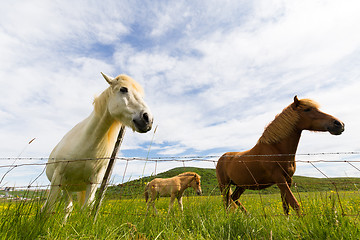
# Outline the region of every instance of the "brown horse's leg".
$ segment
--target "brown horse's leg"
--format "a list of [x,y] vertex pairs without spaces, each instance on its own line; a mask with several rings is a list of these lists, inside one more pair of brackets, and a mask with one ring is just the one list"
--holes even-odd
[[147,208],[146,215],[148,213],[150,206],[150,204],[155,212],[155,214],[158,214],[155,204],[155,200],[157,200],[152,198],[148,200],[147,204]]
[[228,209],[231,203],[230,200],[231,200],[230,195],[231,197],[231,192],[230,185],[231,187],[230,180],[227,180],[229,181],[224,180],[222,176],[219,176],[221,175],[217,173],[217,177],[219,185],[219,187],[221,194],[222,195],[226,210],[227,209]]
[[[287,215],[289,214],[289,204],[286,200],[286,196],[285,198],[286,195],[281,194],[282,201],[284,213]],[[287,183],[290,189],[292,184],[292,180],[289,176],[289,178],[286,178]],[[295,197],[294,198],[296,201]]]
[[174,202],[176,197],[174,194],[172,194],[170,200],[169,208],[168,213],[168,215],[173,207]]
[[178,196],[178,201],[179,207],[182,213],[183,211],[183,207],[182,200],[182,196],[180,196],[179,198]]
[[287,195],[281,193],[281,196],[283,208],[285,215],[289,215],[289,205],[287,201],[285,196]]
[[284,211],[286,215],[288,215],[289,209],[289,204],[297,213],[298,215],[300,212],[300,206],[292,192],[287,182],[286,181],[282,183],[278,183],[277,185],[279,188],[281,192],[281,196],[282,198]]
[[241,210],[245,212],[247,212],[246,208],[242,205],[240,201],[238,201],[238,200],[242,194],[245,190],[245,189],[238,186],[237,185],[234,191],[231,195],[232,202],[233,200],[239,208],[240,207]]
[[155,199],[152,204],[153,204],[153,207],[155,211],[156,215],[158,215],[158,213],[157,209],[155,205]]
[[145,204],[147,204],[147,208],[146,213],[147,214],[149,210],[151,202],[151,200],[150,200]]
[[224,162],[223,158],[220,158],[216,167],[216,175],[219,185],[220,192],[223,198],[224,204],[226,209],[228,209],[230,207],[231,201],[231,197],[230,199],[231,193],[231,188],[230,190],[231,183],[231,179],[228,177],[226,172],[224,168]]
[[225,203],[225,208],[228,209],[230,207],[231,203],[231,190],[230,186],[232,185],[228,184],[227,187],[225,184],[225,186],[220,184],[220,191],[223,197],[224,205]]
[[158,212],[156,208],[155,203],[157,195],[157,193],[154,188],[154,187],[148,189],[150,192],[150,196],[147,202],[147,212],[145,213],[149,213],[148,212],[151,204],[153,209],[154,210],[156,215],[158,214]]

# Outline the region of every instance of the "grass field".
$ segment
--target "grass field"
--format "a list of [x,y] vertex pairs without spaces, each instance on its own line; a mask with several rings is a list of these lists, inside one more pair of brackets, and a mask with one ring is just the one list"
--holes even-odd
[[[189,196],[183,198],[184,212],[180,212],[176,204],[172,213],[167,214],[169,198],[161,198],[156,204],[160,215],[146,214],[146,205],[144,199],[139,197],[118,200],[110,199],[104,201],[96,223],[91,218],[88,211],[82,211],[76,207],[66,223],[63,223],[63,213],[62,206],[52,215],[47,218],[41,218],[38,213],[44,200],[8,202],[0,202],[0,239],[7,239],[272,239],[360,239],[360,196],[358,191],[340,191],[339,196],[333,191],[317,192],[297,193],[296,197],[301,203],[303,215],[299,217],[291,209],[290,216],[284,216],[282,212],[282,206],[279,194],[244,194],[241,198],[242,202],[248,210],[248,214],[237,211],[225,211],[220,196]],[[191,195],[192,190],[188,190]]]

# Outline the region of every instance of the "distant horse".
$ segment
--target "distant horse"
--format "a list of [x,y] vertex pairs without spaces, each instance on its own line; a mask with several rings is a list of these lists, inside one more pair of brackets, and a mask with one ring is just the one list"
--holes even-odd
[[131,78],[125,75],[120,75],[115,78],[113,78],[101,73],[110,86],[97,97],[94,100],[94,109],[90,116],[79,123],[68,132],[56,146],[50,154],[46,170],[46,174],[51,183],[50,189],[47,200],[41,212],[51,212],[61,190],[67,198],[68,204],[66,208],[66,218],[73,208],[72,192],[78,192],[78,199],[82,207],[93,205],[96,190],[103,177],[116,141],[119,130],[122,124],[131,128],[140,133],[144,133],[150,130],[152,126],[153,119],[149,109],[143,99],[143,90],[141,86]]
[[170,196],[170,201],[168,213],[170,213],[171,209],[172,209],[175,198],[177,198],[180,210],[183,211],[182,197],[184,192],[188,187],[192,187],[198,195],[202,194],[201,188],[200,177],[197,173],[191,172],[186,172],[171,178],[156,178],[147,184],[145,190],[145,199],[147,203],[147,212],[151,204],[154,209],[157,215],[158,214],[157,210],[155,206],[155,200],[160,196]]
[[[224,199],[225,206],[228,208],[235,202],[242,210],[247,211],[238,200],[242,193],[247,189],[258,190],[266,188],[275,184],[280,188],[284,212],[287,216],[289,212],[289,204],[299,215],[300,211],[300,207],[290,188],[292,181],[292,177],[295,171],[296,166],[295,161],[295,155],[302,131],[305,130],[326,132],[327,131],[334,135],[340,135],[344,130],[344,124],[339,120],[330,115],[323,113],[318,109],[319,105],[315,102],[309,99],[298,100],[297,96],[294,96],[294,102],[284,109],[265,129],[262,135],[255,146],[250,150],[242,152],[228,152],[219,158],[216,168],[216,173],[220,189]],[[237,186],[232,194],[230,187],[232,185]]]

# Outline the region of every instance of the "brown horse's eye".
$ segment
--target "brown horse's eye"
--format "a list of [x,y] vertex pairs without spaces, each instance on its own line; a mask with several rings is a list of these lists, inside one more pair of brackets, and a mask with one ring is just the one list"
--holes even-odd
[[305,111],[303,112],[307,112],[311,111],[311,108],[307,108],[303,110]]
[[120,90],[121,93],[127,93],[128,92],[128,88],[124,87],[121,87]]

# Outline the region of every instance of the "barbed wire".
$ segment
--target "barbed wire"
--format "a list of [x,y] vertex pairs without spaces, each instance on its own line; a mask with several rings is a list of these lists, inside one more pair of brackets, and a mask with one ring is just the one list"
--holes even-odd
[[[222,155],[188,156],[168,156],[146,157],[148,158],[142,157],[116,157],[117,160],[141,161],[156,161],[163,160],[167,161],[178,160],[180,161],[185,160],[202,160],[211,158],[219,158],[222,156],[226,156],[226,153]],[[270,157],[293,156],[318,156],[325,155],[323,156],[330,155],[360,155],[360,151],[349,151],[347,152],[330,152],[308,153],[282,154],[267,154],[247,155],[243,155],[239,154],[229,155],[227,156],[238,157]],[[35,160],[44,161],[53,160],[70,161],[74,159],[60,158],[36,157],[0,157],[0,161],[5,160]],[[79,158],[75,160],[85,161],[94,160],[108,160],[110,157],[105,157],[101,158]]]
[[[241,157],[236,161],[245,162],[269,162],[277,164],[281,162],[294,162],[294,160],[281,160],[277,161],[271,158],[288,157],[300,158],[295,160],[295,163],[307,164],[314,169],[324,177],[321,181],[313,182],[301,182],[293,181],[293,185],[297,192],[301,205],[304,206],[304,200],[301,199],[299,191],[300,186],[304,190],[315,185],[328,185],[327,191],[334,194],[340,207],[341,214],[344,216],[354,217],[358,218],[360,214],[359,209],[355,212],[349,212],[342,204],[343,200],[339,188],[344,185],[355,195],[359,193],[360,179],[353,178],[347,181],[338,181],[334,182],[332,177],[328,175],[317,166],[318,163],[326,163],[333,164],[344,163],[360,175],[360,166],[356,166],[360,161],[360,152],[354,151],[349,152],[312,153],[292,154],[254,155],[231,155],[231,157]],[[154,172],[156,173],[158,165],[173,162],[179,163],[184,167],[191,167],[193,162],[202,162],[213,163],[215,168],[218,160],[221,156],[217,155],[208,155],[206,156],[175,156],[143,158],[141,157],[116,157],[117,161],[125,163],[122,181],[118,183],[111,183],[106,186],[111,187],[117,187],[121,189],[129,188],[127,191],[123,191],[108,194],[108,199],[115,199],[120,202],[122,198],[135,199],[143,198],[144,189],[146,183],[137,179],[130,181],[124,182],[124,178],[127,172],[128,163],[135,162],[153,162],[155,166]],[[92,161],[107,160],[110,158],[83,159],[49,159],[53,161],[47,162],[49,158],[41,157],[10,157],[6,158],[2,157],[0,161],[12,161],[14,160],[21,161],[16,164],[4,164],[0,165],[0,169],[10,169],[7,173],[18,169],[22,167],[34,166],[43,167],[42,172],[33,180],[27,185],[11,187],[13,190],[20,189],[25,189],[33,191],[39,190],[43,192],[54,186],[59,186],[61,185],[41,184],[34,184],[44,173],[47,166],[51,164],[55,164],[61,161],[64,163],[69,163],[83,161]],[[220,195],[218,184],[201,183],[202,188],[210,189],[207,195]],[[260,201],[263,206],[263,212],[264,216],[284,216],[281,214],[270,214],[266,211],[263,197],[264,191],[258,191]],[[246,160],[249,157],[271,157],[270,160],[251,159]],[[267,185],[267,184],[256,183],[244,185],[246,187]],[[105,215],[114,214],[122,214],[113,212],[101,211],[100,213]],[[145,177],[147,182],[157,177],[157,175]],[[309,212],[305,212],[306,215],[317,216],[323,216]],[[339,156],[340,159],[328,159],[328,156]],[[129,213],[135,215],[142,216],[146,213]],[[54,214],[63,214],[62,210]],[[314,159],[306,159],[306,157],[314,157]],[[23,161],[36,161],[28,163]],[[91,183],[99,185],[101,183]],[[71,184],[75,186],[81,184]],[[253,190],[251,194],[256,194]],[[41,197],[45,198],[45,194]],[[26,213],[23,215],[31,215]]]
[[[277,161],[277,157],[281,157],[296,156],[300,157],[307,156],[321,156],[321,160],[320,158],[308,160],[302,159],[296,159],[294,163],[306,163],[311,164],[313,168],[314,168],[323,175],[325,174],[315,167],[313,163],[345,163],[347,164],[360,173],[360,168],[354,164],[360,163],[360,159],[352,157],[356,155],[360,155],[360,152],[354,151],[349,152],[330,152],[312,153],[290,154],[279,154],[257,155],[231,155],[231,157],[228,161],[237,161],[245,163],[250,162],[261,162],[265,163],[267,162],[279,164],[279,163],[294,162],[294,159],[281,159]],[[33,180],[31,182],[27,187],[30,186],[44,173],[45,169],[48,165],[57,164],[60,162],[65,164],[74,162],[78,163],[82,161],[94,161],[109,160],[109,158],[94,158],[72,159],[50,159],[42,157],[20,157],[13,158],[9,157],[6,158],[2,157],[0,161],[6,161],[4,160],[12,161],[12,164],[8,164],[0,165],[0,170],[4,168],[9,168],[2,177],[0,183],[1,183],[3,179],[9,172],[14,171],[19,167],[36,166],[44,167],[43,171]],[[134,161],[155,162],[155,174],[157,171],[157,164],[168,162],[180,162],[184,166],[192,162],[209,162],[213,163],[215,168],[220,155],[208,155],[206,156],[174,156],[145,158],[137,157],[117,157],[116,160],[120,162],[126,162],[126,165],[123,176],[122,183],[124,182],[124,178],[126,174],[128,163]],[[351,156],[350,158],[342,159],[324,159],[323,156],[330,156],[332,155],[342,155]],[[251,159],[247,160],[248,157],[261,157],[261,159]],[[23,161],[37,161],[37,162],[25,163]],[[22,162],[15,164],[14,160],[18,160]],[[271,157],[268,159],[263,159],[263,157]],[[45,161],[45,160],[50,162],[38,162],[39,161]],[[239,157],[234,159],[233,157]],[[224,161],[227,161],[225,157]]]
[[[116,157],[116,160],[123,161],[141,161],[166,162],[173,161],[177,162],[204,161],[217,162],[217,159],[221,157],[220,155],[207,155],[205,156],[179,156],[157,157],[148,158],[136,157]],[[20,157],[22,158],[14,157],[0,157],[0,161],[8,161],[15,160],[22,161],[27,160],[46,161],[50,161],[46,163],[12,164],[4,165],[0,165],[0,167],[11,167],[21,165],[48,165],[55,164],[61,161],[62,162],[86,161],[90,161],[109,160],[109,157],[105,158],[79,158],[75,159],[59,158],[33,157]],[[327,153],[314,153],[292,154],[274,154],[252,155],[227,155],[225,154],[221,156],[228,157],[248,158],[251,157],[271,157],[308,156],[315,156],[338,155],[360,155],[360,152],[335,152],[333,153],[329,152]],[[343,160],[319,160],[322,161],[345,161]],[[360,162],[360,160],[353,160],[350,162]],[[297,162],[304,160],[296,160]],[[245,159],[241,161],[246,161]]]
[[[185,163],[194,162],[210,162],[214,163],[214,168],[219,157],[220,156],[214,155],[209,155],[205,156],[185,156],[163,157],[148,158],[128,157],[117,157],[116,160],[126,162],[126,166],[124,172],[122,183],[124,182],[124,177],[126,173],[128,163],[134,161],[151,161],[155,162],[155,168],[157,167],[156,163],[173,162],[180,162],[185,168]],[[90,161],[107,160],[110,158],[97,158],[93,159],[89,158],[85,158],[83,159],[57,159],[49,162],[43,163],[20,163],[16,164],[0,165],[0,169],[3,168],[10,168],[4,175],[8,174],[11,171],[15,171],[16,168],[24,167],[29,166],[43,166],[44,168],[40,174],[26,186],[19,186],[23,188],[25,187],[28,188],[32,187],[31,185],[45,172],[46,166],[53,164],[64,163],[69,163],[83,161]],[[319,153],[288,154],[259,155],[247,155],[244,159],[243,157],[237,161],[246,163],[247,162],[266,162],[277,163],[292,162],[295,160],[258,160],[256,159],[246,160],[246,157],[269,157],[292,156],[315,156],[338,155],[360,155],[360,152],[351,151],[353,152],[341,152]],[[311,164],[313,168],[314,168],[323,175],[327,178],[330,178],[314,165],[314,163],[346,163],[354,169],[360,173],[360,168],[355,165],[356,163],[360,163],[360,159],[344,159],[334,160],[320,159],[304,160],[298,159],[294,161],[297,163],[306,163]],[[0,160],[21,160],[23,161],[28,160],[43,161],[49,159],[44,157],[36,158],[32,157],[28,158],[23,157],[21,158],[9,158],[0,158]],[[35,187],[50,187],[50,185],[38,185]],[[155,171],[156,174],[156,168]]]

